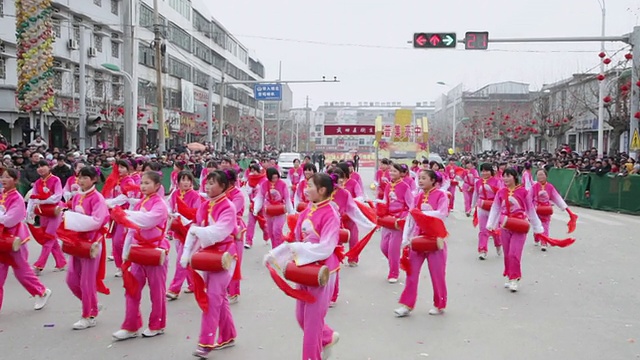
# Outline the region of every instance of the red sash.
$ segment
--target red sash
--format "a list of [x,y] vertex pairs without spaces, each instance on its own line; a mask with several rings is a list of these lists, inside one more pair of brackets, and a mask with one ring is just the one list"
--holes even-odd
[[[0,263],[16,268],[17,268],[17,264],[11,253],[7,252],[0,252]],[[9,230],[4,227],[5,226],[0,224],[0,236],[11,236],[8,231]]]

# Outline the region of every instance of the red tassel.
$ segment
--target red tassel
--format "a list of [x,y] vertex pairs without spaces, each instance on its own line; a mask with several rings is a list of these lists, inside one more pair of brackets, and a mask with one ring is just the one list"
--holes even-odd
[[285,241],[290,243],[295,242],[295,229],[299,218],[299,214],[298,213],[294,214],[288,214],[286,220],[289,231],[287,235],[285,235]]
[[345,257],[344,248],[344,246],[343,245],[339,245],[334,249],[334,253],[338,259],[339,263],[342,263]]
[[188,269],[191,273],[194,285],[194,295],[197,303],[203,312],[208,312],[208,298],[207,294],[205,290],[206,288],[204,280],[198,272],[194,270],[189,266]]
[[308,303],[315,303],[316,299],[311,293],[305,290],[297,289],[291,287],[277,272],[270,264],[265,264],[269,272],[271,277],[279,289],[283,291],[286,295],[291,297],[297,300],[302,301]]
[[186,218],[191,221],[195,221],[196,219],[196,214],[198,209],[194,208],[190,208],[184,201],[183,199],[178,196],[176,198],[177,209],[179,213]]
[[446,227],[441,219],[434,217],[426,215],[418,209],[414,208],[410,212],[420,230],[422,235],[424,235],[439,238],[446,238],[448,234]]
[[375,231],[379,229],[379,227],[375,227],[357,243],[345,254],[345,257],[350,261],[355,261],[354,259],[358,258],[360,254],[366,246],[371,239]]
[[110,289],[104,284],[104,280],[106,276],[106,232],[104,228],[102,228],[101,243],[102,248],[100,256],[100,262],[96,278],[97,282],[96,283],[98,292],[106,295],[110,295]]
[[234,280],[238,281],[242,279],[241,271],[242,259],[241,261],[240,257],[236,256],[236,264],[233,275],[232,276],[232,280]]
[[128,261],[124,261],[121,268],[122,272],[123,284],[125,291],[128,295],[134,297],[137,292],[139,284],[133,275],[129,270],[132,263]]
[[409,258],[410,250],[408,246],[407,246],[403,248],[402,252],[402,256],[400,260],[400,266],[403,271],[405,271],[406,275],[409,276],[411,275],[411,264]]
[[358,201],[355,201],[359,209],[365,216],[368,220],[375,224],[377,220],[377,215],[375,209],[369,205],[362,203]]
[[542,241],[547,243],[552,246],[563,248],[567,247],[573,244],[576,240],[575,238],[559,239],[557,239],[551,238],[542,234],[536,234],[534,235],[537,241]]
[[570,234],[574,232],[577,226],[577,224],[578,216],[574,213],[568,208],[566,210],[570,217],[570,219],[567,225],[568,225],[568,233]]
[[140,227],[132,222],[128,219],[126,214],[123,209],[119,206],[117,206],[111,210],[111,216],[114,221],[119,224],[131,229],[140,230]]
[[478,226],[479,222],[477,211],[477,207],[475,211],[474,210],[473,219],[473,226],[476,227]]

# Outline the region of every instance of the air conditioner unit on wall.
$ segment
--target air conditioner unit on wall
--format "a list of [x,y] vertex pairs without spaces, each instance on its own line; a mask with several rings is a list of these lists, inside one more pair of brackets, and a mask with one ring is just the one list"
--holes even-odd
[[69,50],[77,50],[78,48],[78,42],[74,39],[69,39],[67,43],[67,46]]
[[96,57],[97,55],[97,49],[93,47],[90,47],[88,50],[88,56],[91,57]]

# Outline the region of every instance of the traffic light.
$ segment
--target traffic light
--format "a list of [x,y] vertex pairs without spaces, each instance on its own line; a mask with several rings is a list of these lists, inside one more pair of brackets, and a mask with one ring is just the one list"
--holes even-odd
[[102,128],[100,124],[102,120],[100,116],[92,115],[88,115],[86,119],[86,132],[87,136],[94,136],[101,132]]
[[414,33],[413,42],[414,48],[456,48],[456,33]]
[[488,48],[489,36],[489,32],[466,32],[464,41],[466,50],[487,50]]

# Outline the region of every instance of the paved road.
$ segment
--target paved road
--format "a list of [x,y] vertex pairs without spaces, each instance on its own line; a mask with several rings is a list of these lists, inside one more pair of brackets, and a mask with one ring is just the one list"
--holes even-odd
[[[343,269],[339,305],[328,313],[328,321],[341,335],[341,340],[334,350],[334,359],[348,360],[431,359],[640,359],[640,278],[638,231],[640,218],[575,208],[580,219],[576,233],[579,241],[568,249],[554,249],[544,254],[529,241],[525,249],[521,290],[514,295],[502,288],[502,259],[493,254],[484,263],[476,259],[476,234],[469,219],[457,209],[448,221],[450,231],[448,273],[449,305],[445,315],[437,317],[427,315],[432,296],[428,272],[422,272],[418,305],[410,318],[397,319],[392,315],[405,279],[394,285],[386,283],[387,266],[378,248],[379,236],[375,237],[364,253],[359,267]],[[53,273],[51,261],[41,280],[55,292],[46,308],[38,312],[32,310],[33,302],[10,273],[5,289],[5,299],[0,318],[0,343],[3,359],[190,359],[197,340],[200,312],[191,295],[183,295],[179,300],[168,304],[168,327],[165,335],[150,339],[136,339],[112,344],[111,333],[118,329],[123,318],[124,298],[120,280],[112,277],[114,269],[110,262],[108,283],[113,294],[99,298],[105,309],[98,319],[98,327],[83,331],[72,331],[71,326],[80,316],[80,302],[73,297],[64,282],[64,273]],[[239,335],[237,346],[214,354],[214,358],[231,360],[262,359],[300,359],[301,335],[294,318],[293,301],[277,290],[260,262],[268,247],[260,242],[246,254],[243,272],[242,299],[232,307]],[[563,236],[568,218],[563,214],[557,214],[551,226],[552,235]],[[366,184],[370,183],[374,171],[365,169],[363,173]],[[143,311],[145,322],[149,311],[148,298],[145,294]],[[39,251],[37,244],[31,243],[30,248],[33,261]],[[455,207],[462,208],[460,196]]]

